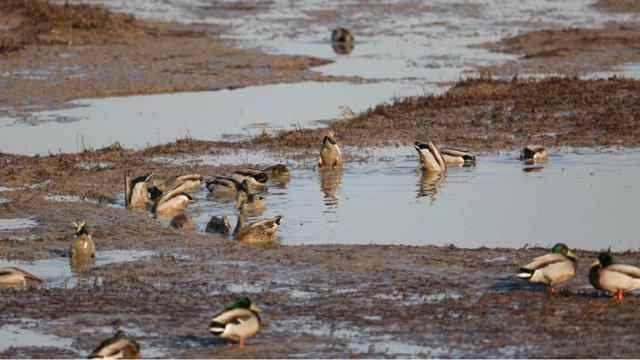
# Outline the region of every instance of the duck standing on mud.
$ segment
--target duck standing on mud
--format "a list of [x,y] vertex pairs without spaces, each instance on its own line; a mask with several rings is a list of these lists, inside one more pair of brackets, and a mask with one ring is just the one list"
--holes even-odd
[[72,223],[76,230],[74,234],[74,238],[72,242],[70,247],[69,254],[70,258],[75,259],[90,259],[95,258],[95,246],[90,233],[86,225],[84,220],[79,223],[73,222]]
[[330,129],[324,137],[322,145],[320,151],[320,156],[317,162],[320,168],[330,169],[342,168],[343,164],[342,155],[339,147],[335,139],[336,132]]
[[613,256],[609,250],[600,253],[596,261],[593,263],[589,273],[589,281],[592,286],[598,290],[605,291],[613,293],[613,300],[623,300],[623,291],[631,291],[640,288],[640,268],[630,265],[616,264]]
[[576,266],[577,256],[563,243],[557,243],[548,254],[534,258],[532,262],[520,268],[518,272],[517,277],[528,281],[532,283],[543,283],[549,285],[549,290],[552,294],[556,292],[554,285],[560,283],[567,281],[575,276],[577,267]]
[[101,342],[92,352],[88,357],[90,359],[140,359],[141,357],[139,344],[135,341],[128,339],[122,330],[118,330],[114,336]]
[[259,313],[261,309],[252,303],[248,297],[241,296],[237,298],[232,306],[213,316],[209,322],[209,331],[215,335],[226,340],[239,342],[239,348],[244,347],[245,339],[256,334],[260,328],[260,320]]

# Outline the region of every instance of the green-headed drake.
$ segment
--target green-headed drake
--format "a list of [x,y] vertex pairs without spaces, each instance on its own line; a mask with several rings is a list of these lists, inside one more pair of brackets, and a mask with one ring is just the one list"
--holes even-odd
[[317,162],[320,168],[325,168],[332,169],[337,168],[341,168],[343,165],[343,161],[341,152],[335,138],[336,132],[330,129],[324,137],[320,152],[320,156]]
[[260,330],[260,318],[258,314],[262,309],[253,304],[249,298],[245,296],[241,296],[237,298],[232,306],[213,316],[209,322],[209,331],[215,335],[226,340],[239,342],[239,347],[244,347],[245,339],[254,335]]
[[96,349],[92,351],[88,358],[91,359],[141,359],[139,344],[135,341],[128,339],[122,330],[118,330],[114,336],[101,342]]
[[432,142],[425,143],[417,141],[414,144],[414,148],[418,151],[421,165],[423,170],[428,171],[446,171],[446,166],[444,160],[439,151],[436,147]]
[[0,285],[35,285],[44,283],[45,282],[34,275],[24,270],[18,268],[12,267],[7,267],[5,268],[0,268]]
[[520,268],[517,276],[522,279],[527,280],[533,283],[542,283],[550,285],[549,291],[554,293],[557,291],[552,287],[556,284],[564,282],[575,276],[576,272],[576,265],[577,257],[564,243],[557,243],[548,254],[534,258],[532,262]]
[[630,265],[616,264],[615,259],[609,250],[599,254],[597,260],[593,263],[589,273],[589,281],[593,287],[599,290],[613,293],[613,300],[623,300],[623,291],[631,291],[640,288],[640,268]]

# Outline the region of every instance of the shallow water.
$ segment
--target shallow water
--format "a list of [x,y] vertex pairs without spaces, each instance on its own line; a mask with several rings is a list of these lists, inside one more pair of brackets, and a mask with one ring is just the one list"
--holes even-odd
[[[640,152],[620,151],[569,150],[553,153],[548,162],[532,165],[524,165],[515,153],[481,156],[475,167],[449,168],[445,174],[416,171],[417,155],[412,148],[377,151],[370,156],[386,160],[367,163],[348,163],[342,172],[323,172],[302,167],[293,169],[291,181],[271,184],[263,194],[269,207],[260,217],[284,215],[285,219],[279,230],[280,243],[288,245],[311,244],[349,244],[454,245],[460,247],[498,247],[549,246],[561,240],[572,247],[596,250],[611,246],[613,250],[640,249],[640,239],[635,228],[635,208],[640,199],[640,169],[636,165],[640,163]],[[195,217],[200,232],[212,215],[228,215],[233,226],[236,212],[233,202],[218,201],[202,192],[189,210]]]
[[[31,218],[15,218],[13,219],[0,219],[0,232],[7,231],[11,231],[27,229],[35,227],[39,224]],[[1,200],[7,200],[5,199],[0,199]]]
[[52,335],[49,335],[16,325],[10,324],[0,326],[0,353],[10,347],[28,347],[32,346],[45,347],[54,347],[66,349],[72,349],[73,339],[71,338],[64,338]]
[[[83,270],[89,267],[94,264],[78,265],[71,265],[69,257],[60,257],[56,258],[37,260],[29,262],[23,261],[12,261],[4,259],[0,259],[0,268],[5,267],[17,267],[29,272],[43,280],[49,286],[70,288],[74,287],[83,282],[88,283],[101,280],[90,278],[84,278]],[[153,256],[153,251],[141,250],[123,250],[96,251],[95,266],[135,261]]]

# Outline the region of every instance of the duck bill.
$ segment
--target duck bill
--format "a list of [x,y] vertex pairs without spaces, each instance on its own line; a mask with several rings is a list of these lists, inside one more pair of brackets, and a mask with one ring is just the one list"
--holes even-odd
[[257,306],[253,304],[252,304],[249,309],[254,312],[256,313],[260,313],[262,310]]
[[573,252],[569,250],[567,253],[567,256],[574,259],[577,259],[577,255]]
[[600,261],[597,259],[595,261],[591,263],[592,268],[594,266],[601,265]]

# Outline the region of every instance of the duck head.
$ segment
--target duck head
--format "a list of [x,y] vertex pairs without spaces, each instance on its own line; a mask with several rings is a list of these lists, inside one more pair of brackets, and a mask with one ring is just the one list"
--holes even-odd
[[442,171],[446,170],[446,166],[442,157],[438,150],[432,142],[424,143],[417,141],[414,144],[414,148],[418,151],[420,159],[423,169],[427,171]]
[[598,254],[598,258],[590,265],[595,266],[599,266],[604,267],[615,264],[615,259],[611,252],[609,248],[607,251],[602,251]]
[[242,308],[250,310],[254,312],[254,313],[258,313],[262,311],[258,306],[254,305],[248,297],[244,296],[240,296],[236,298],[232,308],[236,309],[237,308]]
[[566,256],[575,260],[577,258],[576,254],[571,251],[567,246],[566,244],[562,243],[558,243],[552,247],[551,252],[554,253],[562,254]]
[[346,28],[342,27],[338,27],[333,30],[331,34],[331,39],[332,43],[352,44],[354,41],[354,37],[350,30]]

